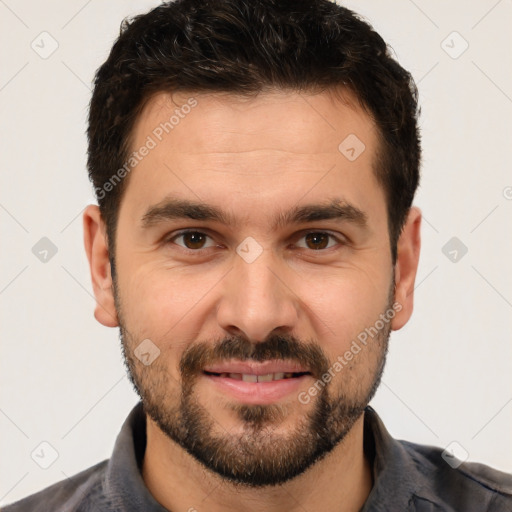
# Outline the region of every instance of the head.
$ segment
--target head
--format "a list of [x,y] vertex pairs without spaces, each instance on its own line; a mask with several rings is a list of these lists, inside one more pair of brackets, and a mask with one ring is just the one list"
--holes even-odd
[[[404,326],[412,312],[412,294],[419,253],[420,212],[411,206],[419,178],[420,147],[417,123],[417,92],[410,75],[392,57],[383,39],[354,13],[329,1],[177,0],[124,23],[109,56],[96,75],[90,108],[88,167],[100,207],[89,206],[84,215],[85,241],[97,303],[95,317],[106,326],[119,327],[128,372],[150,418],[165,435],[218,475],[246,486],[279,484],[307,470],[344,439],[376,391],[382,374],[390,331]],[[234,396],[210,368],[234,360],[241,362],[288,362],[307,374],[288,379],[290,392],[273,400]]]

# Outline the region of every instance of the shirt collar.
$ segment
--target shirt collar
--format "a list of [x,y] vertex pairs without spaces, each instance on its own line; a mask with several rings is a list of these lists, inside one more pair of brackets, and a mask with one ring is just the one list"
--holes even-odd
[[373,461],[373,487],[363,507],[360,512],[371,512],[395,510],[408,510],[411,499],[419,488],[418,470],[411,456],[400,442],[394,439],[388,432],[379,416],[371,406],[367,406],[365,410],[364,425],[364,447],[366,455]]
[[140,400],[137,405],[132,409],[125,421],[116,440],[113,452],[106,469],[105,480],[106,493],[112,501],[113,505],[123,511],[130,511],[143,510],[149,512],[167,512],[165,508],[156,501],[146,486],[141,473],[144,454],[146,446],[146,417]]

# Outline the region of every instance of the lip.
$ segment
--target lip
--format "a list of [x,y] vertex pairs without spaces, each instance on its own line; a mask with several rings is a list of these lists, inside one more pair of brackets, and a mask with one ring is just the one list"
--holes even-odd
[[307,379],[311,378],[311,374],[303,375],[296,377],[266,382],[246,382],[226,377],[204,374],[203,372],[203,378],[208,379],[208,383],[217,389],[223,394],[228,395],[242,402],[249,404],[266,404],[275,402],[293,393],[297,395]]
[[265,375],[271,373],[298,373],[309,372],[309,369],[306,368],[295,362],[289,361],[282,361],[276,360],[274,361],[255,362],[253,361],[230,361],[216,364],[205,367],[203,370],[214,373],[236,373],[256,375]]

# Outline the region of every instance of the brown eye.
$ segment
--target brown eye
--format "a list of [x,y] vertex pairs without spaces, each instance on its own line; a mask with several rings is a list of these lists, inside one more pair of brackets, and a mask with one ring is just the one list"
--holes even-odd
[[210,237],[204,233],[196,231],[186,231],[188,232],[183,232],[175,236],[172,240],[173,242],[179,239],[182,239],[182,243],[177,244],[187,249],[192,250],[196,250],[205,248],[205,243]]
[[334,245],[329,245],[330,239],[337,241],[337,239],[332,235],[328,233],[324,232],[309,232],[302,237],[305,241],[305,248],[316,251],[321,250],[332,247]]
[[329,237],[326,233],[309,233],[306,237],[307,245],[308,243],[309,248],[316,250],[323,249],[328,245]]

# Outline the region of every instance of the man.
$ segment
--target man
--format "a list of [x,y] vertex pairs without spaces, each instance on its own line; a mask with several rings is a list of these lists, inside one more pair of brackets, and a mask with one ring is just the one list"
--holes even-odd
[[416,88],[409,74],[393,60],[380,36],[348,10],[329,1],[180,0],[160,6],[125,25],[108,58],[97,72],[89,119],[89,171],[99,203],[84,212],[84,237],[96,301],[95,317],[102,325],[120,328],[123,352],[130,378],[141,399],[123,425],[110,459],[5,508],[6,512],[35,510],[162,511],[296,511],[512,511],[512,476],[476,463],[446,464],[439,448],[393,440],[369,403],[381,380],[390,332],[404,326],[412,314],[414,285],[420,250],[420,211],[411,205],[419,181],[420,149]]

